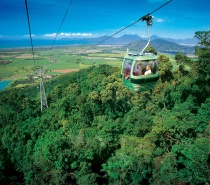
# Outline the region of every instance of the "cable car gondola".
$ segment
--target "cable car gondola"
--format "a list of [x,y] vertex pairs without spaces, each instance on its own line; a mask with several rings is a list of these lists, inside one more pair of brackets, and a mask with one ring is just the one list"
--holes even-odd
[[152,53],[146,53],[145,50],[149,44],[150,42],[150,37],[149,26],[151,26],[153,17],[149,15],[146,15],[142,20],[147,22],[148,38],[148,42],[142,51],[138,54],[132,53],[128,53],[125,55],[122,67],[121,74],[122,81],[125,87],[126,87],[131,90],[136,92],[140,92],[148,90],[153,89],[155,85],[159,78],[157,56]]

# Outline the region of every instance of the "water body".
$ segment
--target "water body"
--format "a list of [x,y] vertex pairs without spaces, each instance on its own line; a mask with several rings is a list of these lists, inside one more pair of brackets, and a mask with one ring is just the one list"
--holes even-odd
[[0,81],[0,91],[6,88],[11,82],[12,81]]
[[[19,48],[29,48],[31,47],[30,42],[31,41],[26,39],[18,40],[1,40],[0,38],[0,49],[4,49]],[[60,39],[62,40],[57,40],[54,44],[54,46],[66,45],[81,44],[86,44],[86,42],[82,40],[64,40]],[[43,47],[48,46],[48,47],[52,46],[53,40],[42,40],[34,39],[33,42],[33,46],[36,47]]]

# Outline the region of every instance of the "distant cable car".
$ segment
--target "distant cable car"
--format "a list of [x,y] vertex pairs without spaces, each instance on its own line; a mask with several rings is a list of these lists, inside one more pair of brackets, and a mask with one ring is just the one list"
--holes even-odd
[[153,17],[149,15],[144,17],[143,21],[147,21],[148,35],[148,42],[140,54],[128,53],[125,55],[122,67],[121,73],[122,81],[125,87],[126,87],[131,90],[136,92],[140,92],[148,90],[153,89],[155,85],[159,78],[157,56],[151,53],[146,53],[144,52],[150,42],[150,39],[149,26],[151,26]]

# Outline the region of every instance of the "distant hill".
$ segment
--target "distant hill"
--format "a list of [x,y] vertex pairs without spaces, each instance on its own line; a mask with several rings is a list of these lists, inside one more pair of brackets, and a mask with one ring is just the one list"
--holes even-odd
[[97,44],[101,42],[103,43],[101,44],[116,44],[123,45],[128,44],[132,42],[134,42],[140,39],[144,39],[142,38],[137,35],[131,35],[125,34],[127,35],[124,35],[120,37],[116,38],[117,37],[110,37],[109,39],[109,36],[104,36],[95,38],[91,38],[75,39],[62,39],[59,41],[66,41],[68,40],[72,42],[73,40],[76,44],[76,42],[80,44]]
[[122,36],[118,38],[117,37],[117,42],[122,44],[126,44],[137,41],[141,39],[143,39],[137,35],[129,35],[127,34]]
[[[55,43],[55,45],[62,45],[83,44],[103,44],[120,45],[124,45],[130,49],[133,49],[138,51],[142,49],[145,45],[147,42],[147,38],[142,38],[137,35],[132,35],[126,34],[120,37],[113,37],[105,36],[94,38],[73,38],[57,39]],[[151,38],[151,46],[152,46],[158,51],[168,52],[172,53],[177,52],[190,53],[194,53],[194,49],[193,47],[196,43],[197,45],[197,40],[195,38],[181,39],[162,38],[154,35]],[[11,48],[26,47],[30,47],[30,42],[28,39],[18,40],[1,40],[0,38],[0,48]],[[46,46],[51,46],[52,42],[52,40],[40,39],[34,39],[33,42],[35,47]],[[191,47],[186,47],[190,45]]]
[[[171,42],[161,39],[155,39],[150,42],[150,46],[154,47],[158,52],[170,53],[174,53],[181,52],[186,54],[190,54],[194,53],[194,47],[192,47],[176,44],[178,43]],[[139,52],[143,49],[147,42],[146,40],[140,40],[126,45],[123,47],[125,51],[127,49]]]
[[[106,41],[102,43],[105,44],[122,44],[120,45],[128,44],[132,42],[134,42],[140,40],[146,40],[147,42],[147,38],[143,38],[138,36],[139,35],[132,35],[126,34],[120,37],[112,37],[108,39],[109,36],[104,36],[95,38],[91,38],[77,39],[76,40],[81,42],[90,43],[95,43],[95,44],[102,41],[106,39],[107,39]],[[180,45],[193,46],[197,44],[198,40],[195,38],[177,39],[167,38],[159,37],[155,35],[154,35],[149,39],[152,41],[157,39],[162,40],[163,40],[176,43]],[[68,39],[71,40],[75,40],[73,39]],[[62,39],[65,40],[67,39]]]
[[[142,38],[137,35],[129,35],[127,34],[117,38],[113,37],[112,37],[108,39],[108,36],[104,36],[95,38],[86,38],[75,41],[81,44],[97,44],[101,42],[101,44],[113,44],[124,45],[122,49],[126,49],[128,48],[131,50],[138,51],[136,52],[141,51],[146,44],[147,42],[147,38]],[[180,52],[188,54],[189,52],[190,54],[194,53],[194,47],[188,45],[195,43],[196,43],[195,39],[177,39],[179,40],[173,39],[157,37],[155,35],[151,37],[151,41],[150,45],[155,48],[158,52],[175,53]]]
[[179,39],[166,38],[155,36],[157,35],[153,35],[151,38],[151,40],[160,39],[165,40],[167,41],[176,43],[182,45],[193,46],[197,44],[198,43],[198,39],[194,38]]

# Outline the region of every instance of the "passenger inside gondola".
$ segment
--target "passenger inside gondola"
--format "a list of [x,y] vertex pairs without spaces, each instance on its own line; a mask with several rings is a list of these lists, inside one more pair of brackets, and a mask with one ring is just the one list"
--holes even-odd
[[130,77],[131,64],[129,62],[128,64],[124,71],[124,78],[128,80]]
[[146,70],[144,74],[144,75],[148,75],[152,74],[151,68],[150,65],[148,65],[146,66]]
[[142,65],[140,64],[136,64],[135,67],[133,74],[134,76],[138,76],[142,75]]

